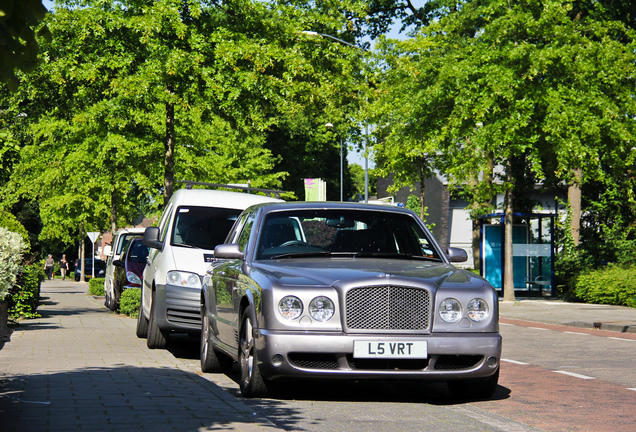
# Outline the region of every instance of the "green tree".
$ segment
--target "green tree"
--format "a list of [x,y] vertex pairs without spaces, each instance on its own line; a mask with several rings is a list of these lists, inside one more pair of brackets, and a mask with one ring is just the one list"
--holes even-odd
[[42,36],[48,37],[48,30],[45,26],[36,31],[37,26],[43,19],[47,11],[40,0],[3,0],[0,5],[0,82],[7,83],[13,91],[17,88],[19,81],[15,73],[16,69],[25,73],[31,72],[38,65],[38,45],[36,33]]
[[[553,0],[532,0],[510,3],[506,1],[491,0],[483,2],[458,1],[437,10],[438,20],[432,21],[412,38],[404,42],[386,41],[381,51],[386,67],[386,79],[382,81],[376,112],[377,124],[388,125],[380,130],[383,141],[375,150],[387,164],[381,169],[396,172],[404,178],[417,176],[419,166],[386,156],[412,153],[431,162],[430,166],[448,176],[450,183],[474,191],[474,202],[483,202],[500,192],[505,194],[506,249],[512,253],[511,226],[515,199],[513,193],[532,176],[547,184],[573,180],[572,173],[582,167],[582,183],[605,176],[599,160],[609,158],[618,163],[630,159],[634,131],[634,33],[621,22],[590,16],[572,16],[572,4]],[[514,299],[511,268],[506,268],[503,293],[507,299]],[[489,182],[492,167],[502,167],[499,181]]]

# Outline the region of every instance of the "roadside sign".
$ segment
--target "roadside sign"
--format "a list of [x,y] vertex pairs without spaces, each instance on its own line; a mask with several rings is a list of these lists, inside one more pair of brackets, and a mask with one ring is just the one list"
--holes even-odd
[[95,270],[94,259],[95,261],[94,254],[95,256],[94,249],[94,244],[100,233],[98,232],[88,232],[87,234],[91,241],[93,245],[91,253],[92,259],[92,278],[96,277],[95,276],[94,274]]

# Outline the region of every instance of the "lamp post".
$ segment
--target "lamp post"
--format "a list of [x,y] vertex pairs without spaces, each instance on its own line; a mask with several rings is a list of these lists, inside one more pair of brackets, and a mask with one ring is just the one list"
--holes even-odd
[[335,134],[340,138],[340,200],[342,203],[343,199],[343,141],[342,137],[337,131],[335,128],[332,123],[326,123],[325,126],[327,128],[332,129]]
[[[368,173],[368,125],[365,121],[365,130],[364,153],[365,164],[364,168],[365,176],[365,198],[364,202],[368,203],[369,180]],[[369,51],[357,45],[352,44],[341,39],[331,35],[307,30],[305,30],[300,33],[313,37],[323,37],[334,41],[351,47],[356,48],[364,52]],[[341,202],[342,200],[342,160],[341,162]],[[333,127],[332,123],[327,123],[326,127]],[[341,157],[342,155],[342,145],[341,147]]]

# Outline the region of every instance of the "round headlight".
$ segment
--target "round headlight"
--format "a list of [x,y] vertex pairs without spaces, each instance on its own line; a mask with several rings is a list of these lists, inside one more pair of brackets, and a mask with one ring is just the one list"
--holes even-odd
[[440,304],[439,311],[440,318],[444,321],[448,323],[454,323],[460,320],[462,313],[461,306],[459,302],[454,299],[451,298],[443,300]]
[[334,304],[328,297],[320,296],[315,298],[311,301],[309,306],[309,310],[311,317],[320,322],[325,322],[332,318],[334,314],[335,310]]
[[481,299],[473,299],[468,303],[467,310],[467,314],[470,319],[476,322],[484,321],[489,315],[489,311],[487,303]]
[[302,314],[303,310],[303,305],[300,299],[294,296],[286,296],[280,300],[278,305],[279,311],[284,318],[291,320],[298,318]]

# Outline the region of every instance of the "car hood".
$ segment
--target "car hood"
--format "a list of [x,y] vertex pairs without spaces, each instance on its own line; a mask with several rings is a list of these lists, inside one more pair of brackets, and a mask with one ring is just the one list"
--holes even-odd
[[474,273],[460,269],[448,264],[438,262],[415,260],[364,258],[323,258],[319,259],[300,259],[280,260],[272,263],[262,262],[255,263],[250,271],[261,273],[268,278],[275,279],[277,284],[284,286],[352,286],[388,284],[420,285],[425,284],[432,288],[441,286],[450,287],[480,287],[484,286],[484,280]]
[[192,272],[203,276],[213,257],[213,251],[209,250],[196,248],[178,247],[174,246],[172,249],[174,264],[173,268],[182,271]]

